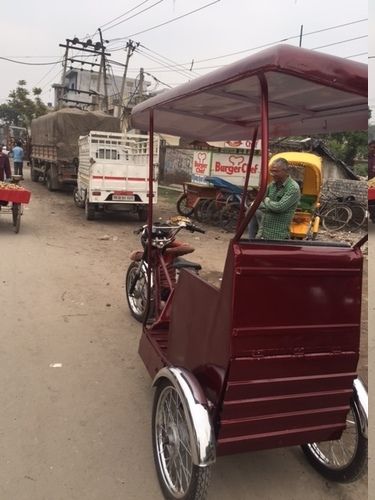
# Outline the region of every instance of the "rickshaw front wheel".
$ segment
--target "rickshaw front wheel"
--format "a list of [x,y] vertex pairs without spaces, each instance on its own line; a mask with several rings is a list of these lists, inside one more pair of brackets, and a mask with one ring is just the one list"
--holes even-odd
[[350,409],[346,418],[346,428],[343,432],[341,438],[338,440],[307,444],[302,446],[304,452],[311,465],[321,474],[326,478],[332,481],[343,483],[348,483],[357,480],[366,470],[367,459],[368,441],[361,431],[360,419],[356,405],[351,401]]
[[160,486],[166,498],[172,500],[178,499],[183,500],[205,500],[210,480],[211,466],[200,467],[194,464],[192,458],[192,437],[187,419],[179,393],[170,381],[164,380],[157,387],[154,398],[152,422],[152,435],[154,459]]

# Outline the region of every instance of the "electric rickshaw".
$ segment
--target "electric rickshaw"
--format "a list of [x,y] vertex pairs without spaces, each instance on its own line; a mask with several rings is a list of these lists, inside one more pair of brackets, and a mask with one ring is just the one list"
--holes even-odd
[[[249,161],[251,165],[257,138],[262,142],[261,177],[258,195],[249,209],[242,200],[236,231],[229,244],[220,290],[188,270],[182,269],[177,283],[151,319],[144,318],[139,353],[156,387],[152,419],[152,438],[155,464],[163,495],[173,499],[203,499],[206,495],[212,463],[221,455],[300,445],[311,464],[328,479],[345,482],[357,479],[366,467],[368,417],[366,388],[357,375],[359,352],[363,257],[361,250],[365,237],[356,244],[301,240],[268,241],[246,239],[247,226],[264,196],[267,184],[269,138],[367,129],[367,65],[298,47],[279,45],[255,54],[170,90],[137,105],[132,112],[131,121],[134,128],[149,131],[151,144],[154,133],[165,133],[207,141],[251,139]],[[148,275],[144,282],[150,301],[152,292],[153,251],[161,241],[154,235],[151,195],[145,243]],[[153,147],[150,147],[150,194],[152,190]],[[318,195],[319,183],[316,176],[315,192],[306,189],[306,195]],[[158,253],[161,272],[166,271],[162,253]],[[249,179],[248,171],[244,188],[246,194]]]
[[283,152],[272,156],[269,162],[271,166],[273,162],[280,158],[286,159],[291,167],[291,175],[299,184],[301,188],[301,198],[292,221],[290,228],[290,235],[292,239],[315,239],[318,233],[320,221],[320,217],[316,215],[322,184],[322,158],[314,154],[303,152]]

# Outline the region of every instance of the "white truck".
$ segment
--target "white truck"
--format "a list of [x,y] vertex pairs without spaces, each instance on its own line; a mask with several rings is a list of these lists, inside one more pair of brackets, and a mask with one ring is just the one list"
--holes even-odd
[[[92,131],[87,135],[79,138],[79,163],[77,185],[74,191],[74,201],[77,206],[84,208],[87,220],[93,220],[97,212],[114,212],[125,211],[137,214],[140,221],[146,221],[147,215],[149,184],[149,144],[148,135],[112,133]],[[153,165],[155,170],[153,182],[153,204],[157,203],[158,176],[158,163]],[[160,141],[156,135],[154,141],[154,160],[158,162]]]

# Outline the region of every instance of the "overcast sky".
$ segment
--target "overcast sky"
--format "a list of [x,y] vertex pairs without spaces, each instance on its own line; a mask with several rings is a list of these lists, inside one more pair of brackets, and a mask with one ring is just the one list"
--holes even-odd
[[[367,63],[368,56],[375,56],[375,34],[369,40],[367,34],[371,25],[375,28],[375,5],[371,5],[370,20],[368,24],[368,2],[364,0],[218,0],[113,0],[106,2],[95,0],[66,0],[60,4],[47,0],[18,0],[12,11],[3,13],[0,34],[0,56],[28,63],[57,63],[49,66],[33,66],[17,64],[0,59],[0,103],[5,102],[10,90],[14,89],[20,79],[26,80],[29,89],[35,86],[43,87],[43,101],[53,101],[51,83],[60,82],[62,69],[61,61],[64,51],[58,43],[64,43],[66,38],[83,37],[96,33],[92,38],[94,42],[98,40],[97,28],[102,26],[104,40],[109,40],[108,49],[112,60],[124,63],[126,36],[139,43],[142,54],[134,53],[130,61],[128,76],[136,78],[141,67],[164,83],[172,86],[253,53],[255,48],[289,38],[288,43],[298,46],[301,24],[303,28],[302,46]],[[158,28],[142,33],[138,33],[209,4],[206,8]],[[370,59],[370,81],[375,82],[375,59]],[[112,64],[113,72],[122,75],[122,68]],[[370,96],[370,104],[375,105],[375,96]],[[148,10],[132,18],[128,18],[148,8]],[[190,69],[193,60],[193,72],[185,71]],[[157,87],[150,76],[145,76]],[[184,65],[182,70],[176,63]]]

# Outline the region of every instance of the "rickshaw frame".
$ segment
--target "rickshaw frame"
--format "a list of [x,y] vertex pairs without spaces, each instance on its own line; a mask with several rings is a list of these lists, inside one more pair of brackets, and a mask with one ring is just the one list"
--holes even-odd
[[[267,50],[135,106],[132,114],[133,127],[149,130],[151,153],[153,132],[188,134],[191,123],[196,123],[196,139],[247,139],[252,135],[252,147],[248,158],[251,165],[258,133],[258,124],[254,117],[259,115],[262,144],[260,188],[253,205],[245,212],[243,196],[238,225],[234,236],[230,242],[220,291],[193,274],[183,271],[161,314],[152,325],[144,324],[139,352],[156,386],[167,380],[178,389],[192,434],[192,454],[195,466],[207,467],[219,455],[338,439],[345,428],[345,419],[352,397],[358,406],[363,433],[367,435],[367,395],[356,375],[359,346],[363,257],[359,249],[365,238],[353,247],[333,243],[286,241],[246,241],[241,238],[265,194],[267,185],[269,137],[366,128],[367,124],[367,72],[364,65],[303,49],[281,45]],[[314,95],[311,106],[294,102],[293,88],[299,90],[303,97]],[[211,115],[203,106],[200,92],[206,100],[218,98],[219,103]],[[219,108],[226,99],[244,103],[243,108]],[[150,199],[148,231],[152,232],[153,207]],[[249,168],[243,189],[246,194],[250,173]],[[153,160],[150,153],[150,193]],[[324,99],[319,101],[319,88],[324,89]],[[235,120],[231,110],[243,113]],[[283,87],[287,81],[293,85],[288,91]],[[337,289],[342,286],[345,294],[338,296]],[[276,97],[268,98],[269,86]],[[199,413],[199,425],[194,423]],[[254,95],[258,84],[260,92]],[[246,113],[255,114],[246,119]],[[148,243],[151,255],[151,238]],[[319,321],[315,309],[319,309]]]

